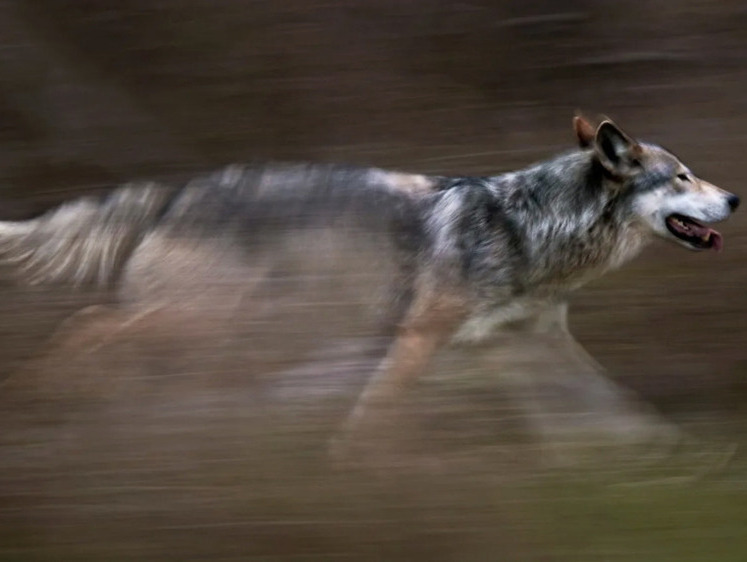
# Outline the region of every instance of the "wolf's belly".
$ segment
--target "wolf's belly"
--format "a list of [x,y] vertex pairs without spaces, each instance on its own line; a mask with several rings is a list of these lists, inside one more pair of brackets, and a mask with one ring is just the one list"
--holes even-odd
[[463,323],[452,338],[453,343],[478,343],[487,339],[507,325],[536,317],[549,307],[554,305],[556,301],[549,299],[530,298],[522,297],[507,302],[489,309],[477,311]]

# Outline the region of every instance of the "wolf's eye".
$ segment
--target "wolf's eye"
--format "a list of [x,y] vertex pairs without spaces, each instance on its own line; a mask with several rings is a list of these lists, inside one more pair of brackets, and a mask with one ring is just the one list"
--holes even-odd
[[691,181],[689,175],[684,173],[682,173],[677,175],[677,179],[684,182],[689,182]]

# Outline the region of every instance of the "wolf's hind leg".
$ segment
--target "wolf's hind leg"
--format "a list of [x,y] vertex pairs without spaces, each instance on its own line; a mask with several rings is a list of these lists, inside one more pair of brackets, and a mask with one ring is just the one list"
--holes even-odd
[[19,396],[24,395],[35,398],[45,398],[76,397],[109,394],[115,382],[108,368],[102,369],[102,363],[97,360],[97,355],[102,349],[128,332],[137,329],[159,311],[159,307],[151,307],[135,310],[131,310],[105,305],[93,305],[80,310],[63,322],[43,348],[41,352],[3,382],[3,392]]

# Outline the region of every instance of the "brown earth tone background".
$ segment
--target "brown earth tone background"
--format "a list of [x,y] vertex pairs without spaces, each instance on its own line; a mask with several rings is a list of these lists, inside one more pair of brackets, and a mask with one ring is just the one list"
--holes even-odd
[[[149,178],[175,181],[227,163],[272,159],[349,162],[433,173],[488,174],[521,166],[572,146],[570,119],[575,109],[610,115],[635,135],[668,146],[703,177],[744,197],[747,144],[747,6],[737,1],[523,1],[361,0],[357,1],[153,0],[0,1],[0,215],[5,219],[27,217],[78,193],[104,191],[128,179]],[[602,476],[548,476],[512,448],[510,417],[491,381],[451,388],[446,382],[426,384],[425,403],[436,398],[453,441],[499,436],[500,447],[467,468],[379,478],[324,469],[324,442],[349,402],[332,392],[310,402],[302,384],[272,410],[243,384],[189,387],[113,401],[104,407],[64,402],[20,407],[8,396],[0,444],[0,560],[718,560],[744,560],[747,421],[747,297],[747,220],[741,212],[720,229],[726,240],[723,254],[692,254],[661,242],[632,265],[584,290],[573,305],[572,328],[589,350],[619,378],[707,442],[742,444],[726,470],[696,485],[608,483]],[[55,325],[86,298],[68,293],[21,289],[4,282],[0,296],[0,365],[3,377],[40,352]],[[339,369],[364,372],[367,365],[331,361]]]

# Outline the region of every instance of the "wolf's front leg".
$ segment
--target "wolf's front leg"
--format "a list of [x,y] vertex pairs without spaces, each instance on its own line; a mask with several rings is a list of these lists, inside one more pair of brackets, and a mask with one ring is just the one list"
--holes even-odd
[[406,392],[425,371],[441,347],[446,344],[467,313],[463,300],[453,295],[428,293],[419,296],[408,312],[386,356],[366,386],[337,436],[332,440],[330,453],[336,461],[347,461],[360,452],[369,457],[375,456],[379,462],[390,463],[389,453],[401,432],[401,420],[406,408],[404,399]]
[[502,362],[501,371],[507,374],[514,397],[523,405],[532,425],[546,444],[603,445],[616,445],[669,446],[677,440],[679,432],[650,406],[630,391],[610,379],[605,371],[582,347],[569,332],[567,319],[568,305],[563,303],[541,314],[521,332],[517,333],[508,353],[501,354]]

